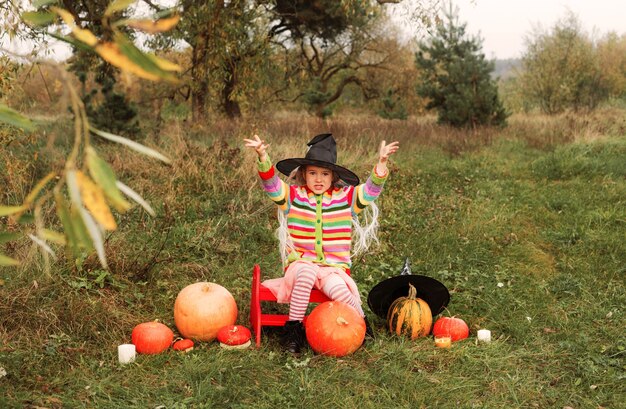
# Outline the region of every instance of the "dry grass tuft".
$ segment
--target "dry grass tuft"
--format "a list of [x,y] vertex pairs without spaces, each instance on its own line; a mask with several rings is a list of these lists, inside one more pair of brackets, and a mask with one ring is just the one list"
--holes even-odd
[[622,110],[616,109],[604,109],[585,114],[581,113],[567,113],[551,116],[539,114],[516,114],[510,117],[509,124],[504,133],[510,136],[524,140],[532,147],[540,149],[550,149],[559,144],[578,142],[587,142],[602,138],[619,135],[623,135],[626,131],[626,119]]
[[62,280],[48,280],[40,278],[21,288],[6,289],[0,288],[0,297],[3,301],[0,305],[0,327],[8,331],[3,334],[5,344],[19,344],[29,346],[34,350],[39,350],[51,335],[68,334],[68,347],[85,342],[96,347],[102,340],[101,334],[106,333],[108,338],[123,335],[123,329],[136,324],[136,317],[130,310],[119,307],[124,304],[122,293],[105,289],[95,292],[68,289],[69,282]]

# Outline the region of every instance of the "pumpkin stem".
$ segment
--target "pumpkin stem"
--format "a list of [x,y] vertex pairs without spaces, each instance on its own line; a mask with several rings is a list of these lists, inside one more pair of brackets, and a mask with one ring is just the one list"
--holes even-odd
[[407,298],[410,300],[412,300],[416,299],[416,289],[413,285],[409,283],[409,293]]
[[336,320],[339,325],[346,325],[350,323],[343,318],[344,317],[338,316]]

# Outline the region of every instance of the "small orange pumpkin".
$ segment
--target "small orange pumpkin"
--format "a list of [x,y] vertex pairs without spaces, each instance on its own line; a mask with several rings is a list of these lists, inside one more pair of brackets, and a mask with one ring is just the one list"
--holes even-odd
[[249,329],[244,326],[238,325],[228,325],[219,330],[217,337],[221,347],[227,349],[245,349],[251,345],[251,333]]
[[173,343],[172,349],[173,348],[175,350],[185,352],[193,351],[194,343],[191,339],[180,339]]
[[429,334],[432,326],[432,315],[429,305],[423,300],[416,297],[416,288],[410,284],[409,293],[407,297],[399,297],[390,305],[387,316],[388,327],[391,333],[407,336],[412,340]]
[[440,317],[435,323],[433,327],[432,332],[435,337],[447,335],[451,337],[452,342],[458,341],[467,338],[469,334],[469,328],[465,321],[459,318],[453,317]]
[[173,331],[165,325],[158,322],[155,321],[138,324],[133,330],[131,336],[132,342],[135,346],[138,353],[143,354],[158,354],[168,349],[172,343],[174,336]]

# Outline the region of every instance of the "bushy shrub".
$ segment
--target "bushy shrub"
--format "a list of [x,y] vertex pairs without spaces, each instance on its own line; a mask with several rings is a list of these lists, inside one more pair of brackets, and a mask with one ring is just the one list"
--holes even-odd
[[486,60],[482,51],[482,42],[479,38],[469,37],[465,32],[466,25],[459,23],[456,10],[450,8],[445,15],[445,20],[437,25],[435,36],[427,43],[422,43],[416,55],[416,63],[421,75],[417,88],[417,94],[429,100],[426,108],[437,110],[439,122],[457,127],[474,127],[480,125],[505,125],[508,115],[499,98],[497,86],[491,75],[494,69],[493,63]]
[[381,100],[381,107],[378,111],[378,115],[385,119],[397,119],[406,120],[408,115],[406,107],[402,101],[396,93],[392,89],[388,89],[387,91]]

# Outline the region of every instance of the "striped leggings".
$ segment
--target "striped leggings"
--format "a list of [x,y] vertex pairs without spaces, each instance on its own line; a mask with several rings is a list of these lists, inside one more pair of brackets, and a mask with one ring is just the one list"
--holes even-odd
[[[294,286],[292,290],[289,308],[289,320],[301,321],[304,319],[308,305],[309,296],[317,277],[317,273],[314,267],[304,265],[297,271]],[[358,299],[352,293],[347,286],[344,280],[337,276],[333,275],[327,279],[321,291],[332,300],[337,301],[344,302],[353,307],[358,311],[361,316],[365,316]]]

